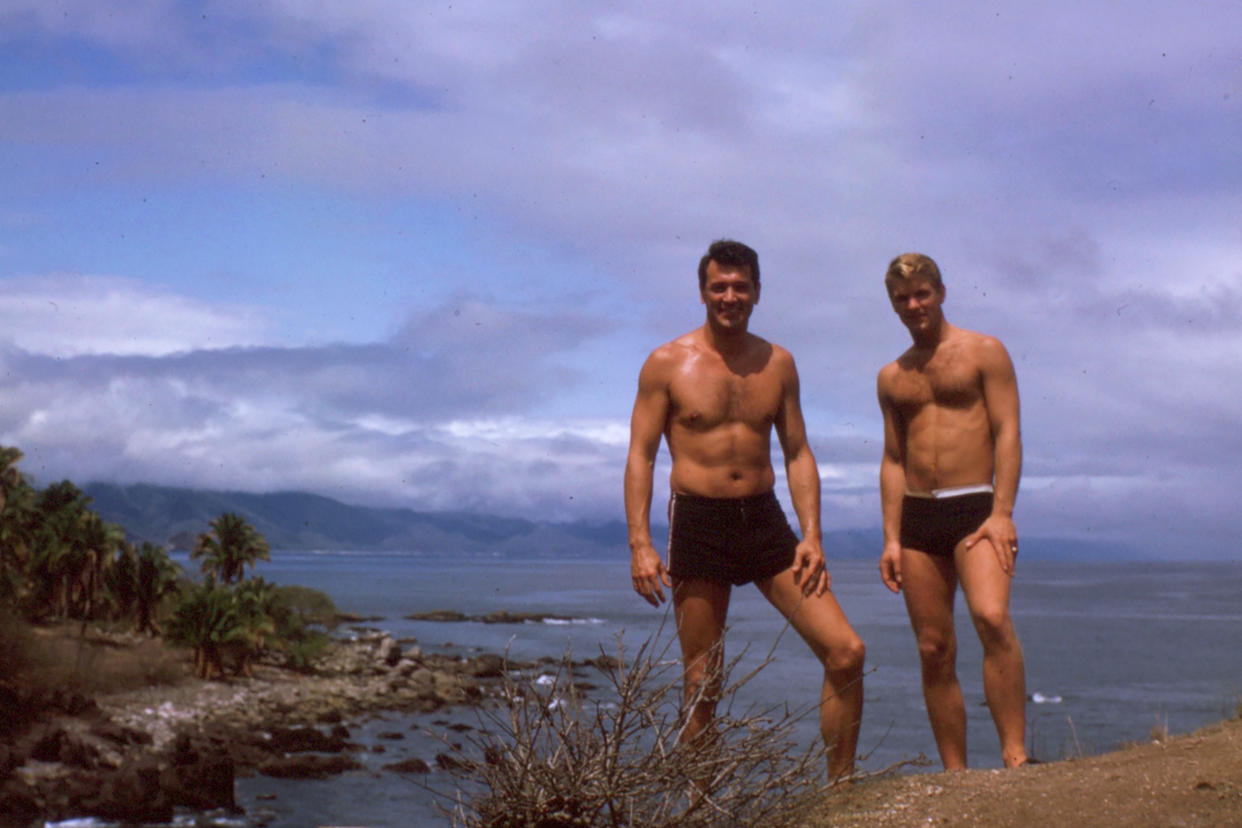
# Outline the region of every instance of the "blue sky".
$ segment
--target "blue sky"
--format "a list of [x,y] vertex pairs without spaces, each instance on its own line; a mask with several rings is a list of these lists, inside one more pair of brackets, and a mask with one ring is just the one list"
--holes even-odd
[[881,275],[893,254],[918,249],[938,259],[947,280],[949,320],[1002,337],[1016,362],[1022,396],[1027,462],[1017,518],[1024,533],[1128,541],[1152,552],[1196,557],[1234,555],[1239,460],[1236,390],[1242,377],[1242,5],[1230,2],[996,3],[678,3],[159,2],[0,0],[0,442],[24,450],[23,470],[43,483],[65,478],[255,490],[306,489],[358,503],[485,511],[559,520],[621,518],[620,478],[637,369],[651,348],[702,322],[693,269],[710,239],[736,236],[760,251],[765,289],[752,329],[790,348],[798,362],[810,435],[823,473],[826,528],[875,526],[880,425],[873,377],[908,341],[885,302]]

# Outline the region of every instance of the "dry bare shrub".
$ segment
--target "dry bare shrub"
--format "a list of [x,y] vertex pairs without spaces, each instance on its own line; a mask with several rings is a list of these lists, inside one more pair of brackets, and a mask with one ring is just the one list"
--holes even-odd
[[483,714],[486,726],[455,754],[463,769],[450,819],[464,828],[556,828],[563,826],[783,826],[796,825],[810,802],[826,788],[824,746],[798,750],[794,736],[796,724],[816,707],[793,712],[782,706],[734,714],[737,691],[771,660],[771,655],[735,684],[728,681],[741,656],[724,665],[716,722],[710,738],[679,746],[678,738],[685,724],[680,697],[680,661],[666,657],[670,644],[657,647],[659,632],[640,646],[629,664],[619,635],[617,659],[601,658],[596,662],[610,679],[612,692],[589,697],[575,687],[572,662],[567,656],[553,678],[509,678],[500,708]]

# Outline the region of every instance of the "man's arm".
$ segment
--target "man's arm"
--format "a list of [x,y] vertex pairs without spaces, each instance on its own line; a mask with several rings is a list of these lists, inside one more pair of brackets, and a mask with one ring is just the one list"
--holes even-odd
[[653,606],[658,606],[665,599],[660,584],[671,588],[671,581],[663,560],[653,547],[650,532],[650,510],[653,487],[654,466],[669,409],[667,355],[662,348],[650,355],[640,372],[638,388],[631,421],[631,435],[624,478],[624,495],[631,553],[631,571],[634,589]]
[[966,540],[968,548],[984,537],[989,540],[1004,571],[1012,575],[1018,547],[1017,534],[1012,518],[1020,478],[1022,459],[1019,398],[1016,377],[1011,360],[1003,345],[993,337],[985,337],[979,347],[979,361],[984,401],[987,410],[994,446],[994,503],[992,513],[982,526]]
[[880,489],[884,545],[879,566],[883,582],[892,592],[899,592],[902,586],[900,530],[902,504],[906,487],[905,473],[901,455],[902,435],[897,422],[897,414],[885,390],[885,374],[882,370],[877,380],[877,394],[883,418],[884,442],[880,470]]
[[822,542],[820,480],[816,462],[807,440],[805,424],[800,405],[800,383],[792,357],[784,354],[789,363],[781,406],[775,421],[775,427],[784,455],[787,479],[791,498],[802,532],[802,539],[798,545],[793,570],[795,583],[801,584],[803,595],[822,595],[830,586],[831,578],[826,568]]

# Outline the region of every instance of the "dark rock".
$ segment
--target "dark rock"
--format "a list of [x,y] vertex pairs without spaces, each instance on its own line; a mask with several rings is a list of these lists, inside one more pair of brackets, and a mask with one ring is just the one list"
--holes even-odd
[[87,805],[87,811],[95,816],[116,821],[139,823],[166,823],[171,821],[173,816],[173,802],[162,788],[159,768],[153,758],[131,765],[104,777],[99,787],[99,792],[95,802]]
[[366,616],[348,612],[338,612],[335,615],[335,623],[340,624],[349,624],[372,623],[383,621],[385,617],[372,615]]
[[439,753],[435,755],[436,766],[443,770],[452,771],[469,770],[471,767],[471,762],[463,757],[445,753]]
[[270,738],[268,744],[271,750],[284,753],[313,752],[338,753],[346,749],[348,732],[343,737],[335,731],[331,734],[325,734],[315,727],[300,727],[292,728],[277,727],[269,729]]
[[21,693],[7,682],[0,680],[0,737],[5,737],[20,727],[22,723],[29,718],[25,710],[25,701]]
[[406,737],[403,733],[395,731],[385,731],[377,733],[376,738],[384,740],[402,740]]
[[445,610],[439,610],[435,611],[418,613],[413,613],[405,616],[406,619],[411,620],[446,622],[459,622],[468,620],[467,616],[460,612]]
[[20,767],[25,761],[25,757],[18,751],[10,745],[0,744],[0,781],[7,779],[15,768]]
[[70,716],[80,716],[99,713],[95,700],[73,691],[65,689],[56,689],[49,695],[47,707]]
[[301,754],[293,756],[274,758],[263,763],[257,770],[264,775],[282,778],[305,779],[309,778],[320,779],[347,771],[361,769],[362,765],[351,757],[342,755],[322,756],[311,754]]
[[430,772],[431,768],[424,760],[416,758],[411,758],[398,762],[382,765],[383,769],[399,773],[410,773],[425,774]]
[[150,733],[121,726],[109,720],[105,720],[92,726],[91,733],[122,747],[129,745],[148,745],[152,743],[153,739]]
[[201,810],[224,808],[235,810],[234,785],[236,771],[234,759],[226,750],[204,742],[195,742],[182,733],[177,737],[169,754],[169,763],[160,774],[160,785],[174,805]]
[[485,654],[468,659],[462,672],[476,678],[501,678],[505,673],[506,664],[504,658],[495,654]]
[[84,741],[78,736],[57,725],[42,723],[32,729],[33,744],[30,751],[30,756],[35,759],[47,762],[59,762],[70,766],[89,769],[98,766],[99,752],[95,746]]
[[622,662],[616,657],[604,655],[603,655],[584,661],[583,664],[593,666],[604,671],[613,671],[623,667]]
[[343,722],[343,717],[340,711],[336,710],[326,710],[319,714],[316,719],[319,724],[339,724]]
[[546,614],[503,611],[495,611],[474,619],[486,624],[507,624],[540,623],[550,620],[565,621],[573,621],[572,617]]
[[382,662],[390,667],[395,667],[400,660],[402,655],[401,649],[394,639],[384,635],[376,649],[376,657]]
[[15,780],[11,780],[0,786],[0,825],[25,826],[34,824],[43,814],[43,806],[33,791]]

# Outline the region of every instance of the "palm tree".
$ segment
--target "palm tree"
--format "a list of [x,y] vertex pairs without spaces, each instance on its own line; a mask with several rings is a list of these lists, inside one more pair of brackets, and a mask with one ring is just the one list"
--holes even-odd
[[18,448],[0,446],[0,508],[2,508],[9,492],[23,484],[23,478],[21,473],[15,465],[25,456]]
[[236,673],[247,677],[251,676],[250,661],[264,652],[268,644],[276,638],[277,632],[274,612],[276,597],[276,587],[261,577],[257,576],[239,583],[235,588],[239,628],[235,638],[236,646],[229,648],[236,651]]
[[258,560],[270,561],[270,552],[268,544],[261,534],[237,514],[226,513],[211,522],[209,531],[198,535],[191,559],[202,559],[201,569],[205,575],[217,577],[226,585],[241,579],[247,566],[253,567]]
[[205,583],[198,585],[183,597],[168,625],[167,638],[172,642],[193,647],[196,673],[201,679],[223,676],[223,652],[225,647],[241,638],[244,633],[238,611],[237,600],[233,591],[218,584],[210,576]]
[[33,492],[15,465],[24,456],[17,448],[0,446],[0,601],[15,598],[21,590],[25,564],[29,549],[29,514],[33,501]]
[[19,604],[29,587],[29,568],[32,549],[38,528],[39,516],[36,510],[36,491],[23,481],[5,492],[3,507],[0,511],[0,601],[10,600]]
[[170,559],[163,547],[144,542],[137,554],[137,568],[135,588],[135,598],[138,632],[159,635],[160,631],[156,616],[160,602],[167,596],[176,593],[179,589],[180,567]]
[[104,571],[103,586],[101,600],[107,604],[108,616],[112,621],[129,616],[135,609],[137,598],[137,580],[138,560],[136,547],[127,540],[123,540],[111,562]]
[[82,537],[89,499],[71,481],[65,480],[44,489],[37,500],[33,552],[29,567],[32,589],[29,610],[35,614],[48,612],[63,617],[76,613],[80,608],[78,602],[90,563],[87,549]]
[[124,531],[120,526],[105,521],[96,513],[87,510],[81,517],[81,525],[78,537],[84,561],[77,590],[78,594],[77,605],[81,613],[84,628],[87,621],[95,616],[99,599],[106,581],[108,571],[115,561],[115,554],[125,542]]

